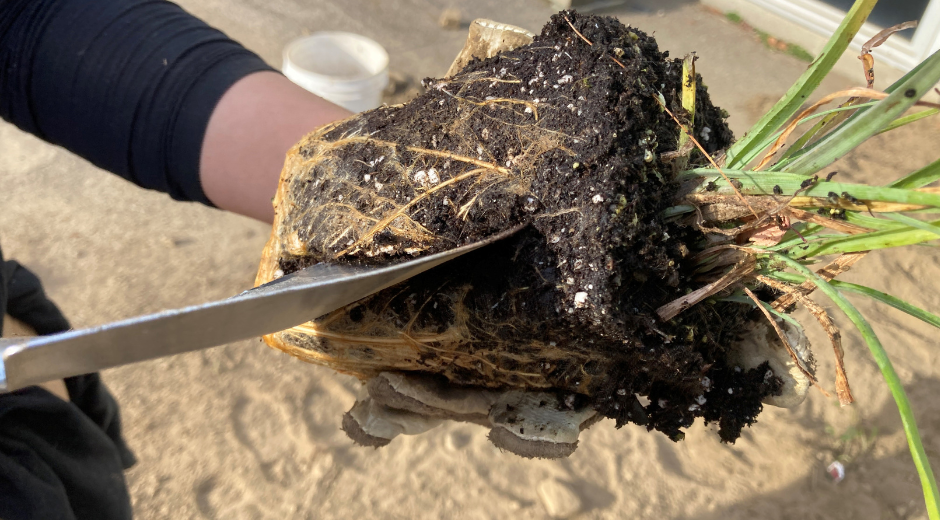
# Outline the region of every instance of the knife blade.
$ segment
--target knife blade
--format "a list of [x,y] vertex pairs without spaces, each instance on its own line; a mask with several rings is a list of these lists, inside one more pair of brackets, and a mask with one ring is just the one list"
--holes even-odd
[[208,348],[279,331],[307,322],[516,232],[516,228],[482,241],[439,253],[383,267],[341,265],[320,263],[224,300],[146,315],[90,328],[37,337],[0,339],[0,392],[10,392],[27,386],[131,363]]

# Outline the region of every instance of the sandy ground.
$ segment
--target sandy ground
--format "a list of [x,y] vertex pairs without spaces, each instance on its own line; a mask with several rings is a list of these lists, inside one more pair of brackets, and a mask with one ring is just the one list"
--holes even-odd
[[[138,519],[456,518],[841,518],[890,519],[926,518],[919,488],[895,407],[876,367],[857,334],[846,333],[846,366],[858,402],[847,409],[815,392],[796,410],[768,409],[734,446],[721,444],[712,429],[697,423],[678,445],[633,425],[616,431],[608,420],[583,433],[581,447],[570,459],[555,462],[523,460],[492,448],[480,427],[448,424],[420,437],[399,439],[381,450],[355,448],[339,429],[341,414],[352,404],[358,382],[274,352],[256,340],[104,372],[105,379],[123,404],[127,435],[141,462],[126,474]],[[192,204],[175,203],[162,194],[142,191],[6,124],[0,125],[0,237],[5,253],[36,270],[75,326],[84,327],[139,314],[231,296],[250,286],[268,230],[265,225]],[[457,5],[466,21],[480,16],[537,29],[551,13],[546,4],[531,0],[460,2],[444,0],[259,1],[187,0],[181,3],[278,65],[281,46],[301,34],[324,29],[352,30],[379,40],[391,52],[393,73],[412,80],[443,73],[462,44],[466,32],[442,30],[435,22],[443,9]],[[764,48],[749,35],[696,4],[670,2],[651,10],[639,8],[607,11],[657,36],[662,47],[678,56],[694,50],[714,101],[732,114],[731,125],[739,135],[801,72],[805,64]],[[940,411],[936,331],[892,311],[862,301],[910,392],[929,456],[940,467]],[[936,159],[937,123],[929,121],[870,142],[838,166],[841,179],[883,183]],[[935,249],[924,247],[871,255],[846,279],[872,285],[935,311],[940,310]],[[821,363],[819,374],[831,390],[832,360],[820,331],[810,327]],[[847,460],[847,478],[837,486],[829,481],[824,467],[838,456]],[[824,84],[825,92],[861,82],[860,78],[831,78]]]

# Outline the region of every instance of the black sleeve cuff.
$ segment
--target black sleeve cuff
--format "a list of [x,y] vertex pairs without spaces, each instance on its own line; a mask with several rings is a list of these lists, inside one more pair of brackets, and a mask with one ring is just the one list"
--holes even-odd
[[274,70],[256,55],[171,2],[157,0],[11,0],[0,8],[0,112],[1,116],[19,126],[145,188],[166,192],[173,198],[211,204],[202,189],[199,177],[199,161],[204,134],[210,117],[221,96],[239,79],[257,71]]

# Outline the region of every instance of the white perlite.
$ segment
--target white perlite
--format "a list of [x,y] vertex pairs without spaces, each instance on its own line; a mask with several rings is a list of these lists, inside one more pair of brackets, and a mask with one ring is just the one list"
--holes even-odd
[[588,292],[577,292],[574,297],[575,307],[579,308],[583,308],[587,306]]

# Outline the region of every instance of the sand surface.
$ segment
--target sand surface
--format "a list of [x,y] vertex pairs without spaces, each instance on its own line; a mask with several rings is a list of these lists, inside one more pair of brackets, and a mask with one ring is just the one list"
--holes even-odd
[[[418,437],[398,439],[382,450],[355,448],[339,429],[341,415],[353,403],[359,382],[272,351],[257,340],[107,371],[104,376],[123,406],[127,435],[141,462],[126,474],[138,519],[424,518],[839,518],[888,519],[926,518],[919,487],[896,410],[874,362],[857,333],[845,333],[846,367],[858,403],[846,409],[815,391],[795,410],[768,409],[734,446],[721,444],[713,429],[697,423],[678,445],[633,425],[616,431],[608,420],[583,433],[580,449],[567,461],[527,461],[494,449],[478,426],[451,423]],[[6,255],[38,271],[50,293],[77,328],[229,296],[249,287],[269,228],[265,225],[193,204],[175,203],[160,193],[146,192],[5,124],[0,125],[0,238]],[[465,21],[481,16],[537,29],[551,13],[545,4],[531,0],[464,2],[429,0],[328,2],[187,0],[181,3],[278,65],[281,46],[300,34],[325,29],[351,30],[370,36],[389,48],[393,72],[409,81],[443,73],[462,44],[466,32],[441,29],[436,20],[445,7],[458,6]],[[696,4],[669,2],[664,13],[625,9],[609,11],[655,35],[676,57],[694,49],[715,103],[729,110],[734,131],[740,135],[797,77],[806,64],[761,46],[750,35]],[[929,457],[940,467],[940,411],[936,330],[886,308],[853,298],[871,318],[910,394]],[[937,158],[938,123],[928,120],[872,141],[837,166],[840,180],[885,183]],[[935,248],[913,247],[871,255],[844,278],[884,290],[936,312],[940,309]],[[833,389],[831,353],[819,328],[810,327],[826,388]],[[847,477],[835,486],[824,471],[837,456],[846,461]],[[861,78],[830,77],[823,85],[824,92],[861,83]],[[848,322],[835,311],[837,323]]]

